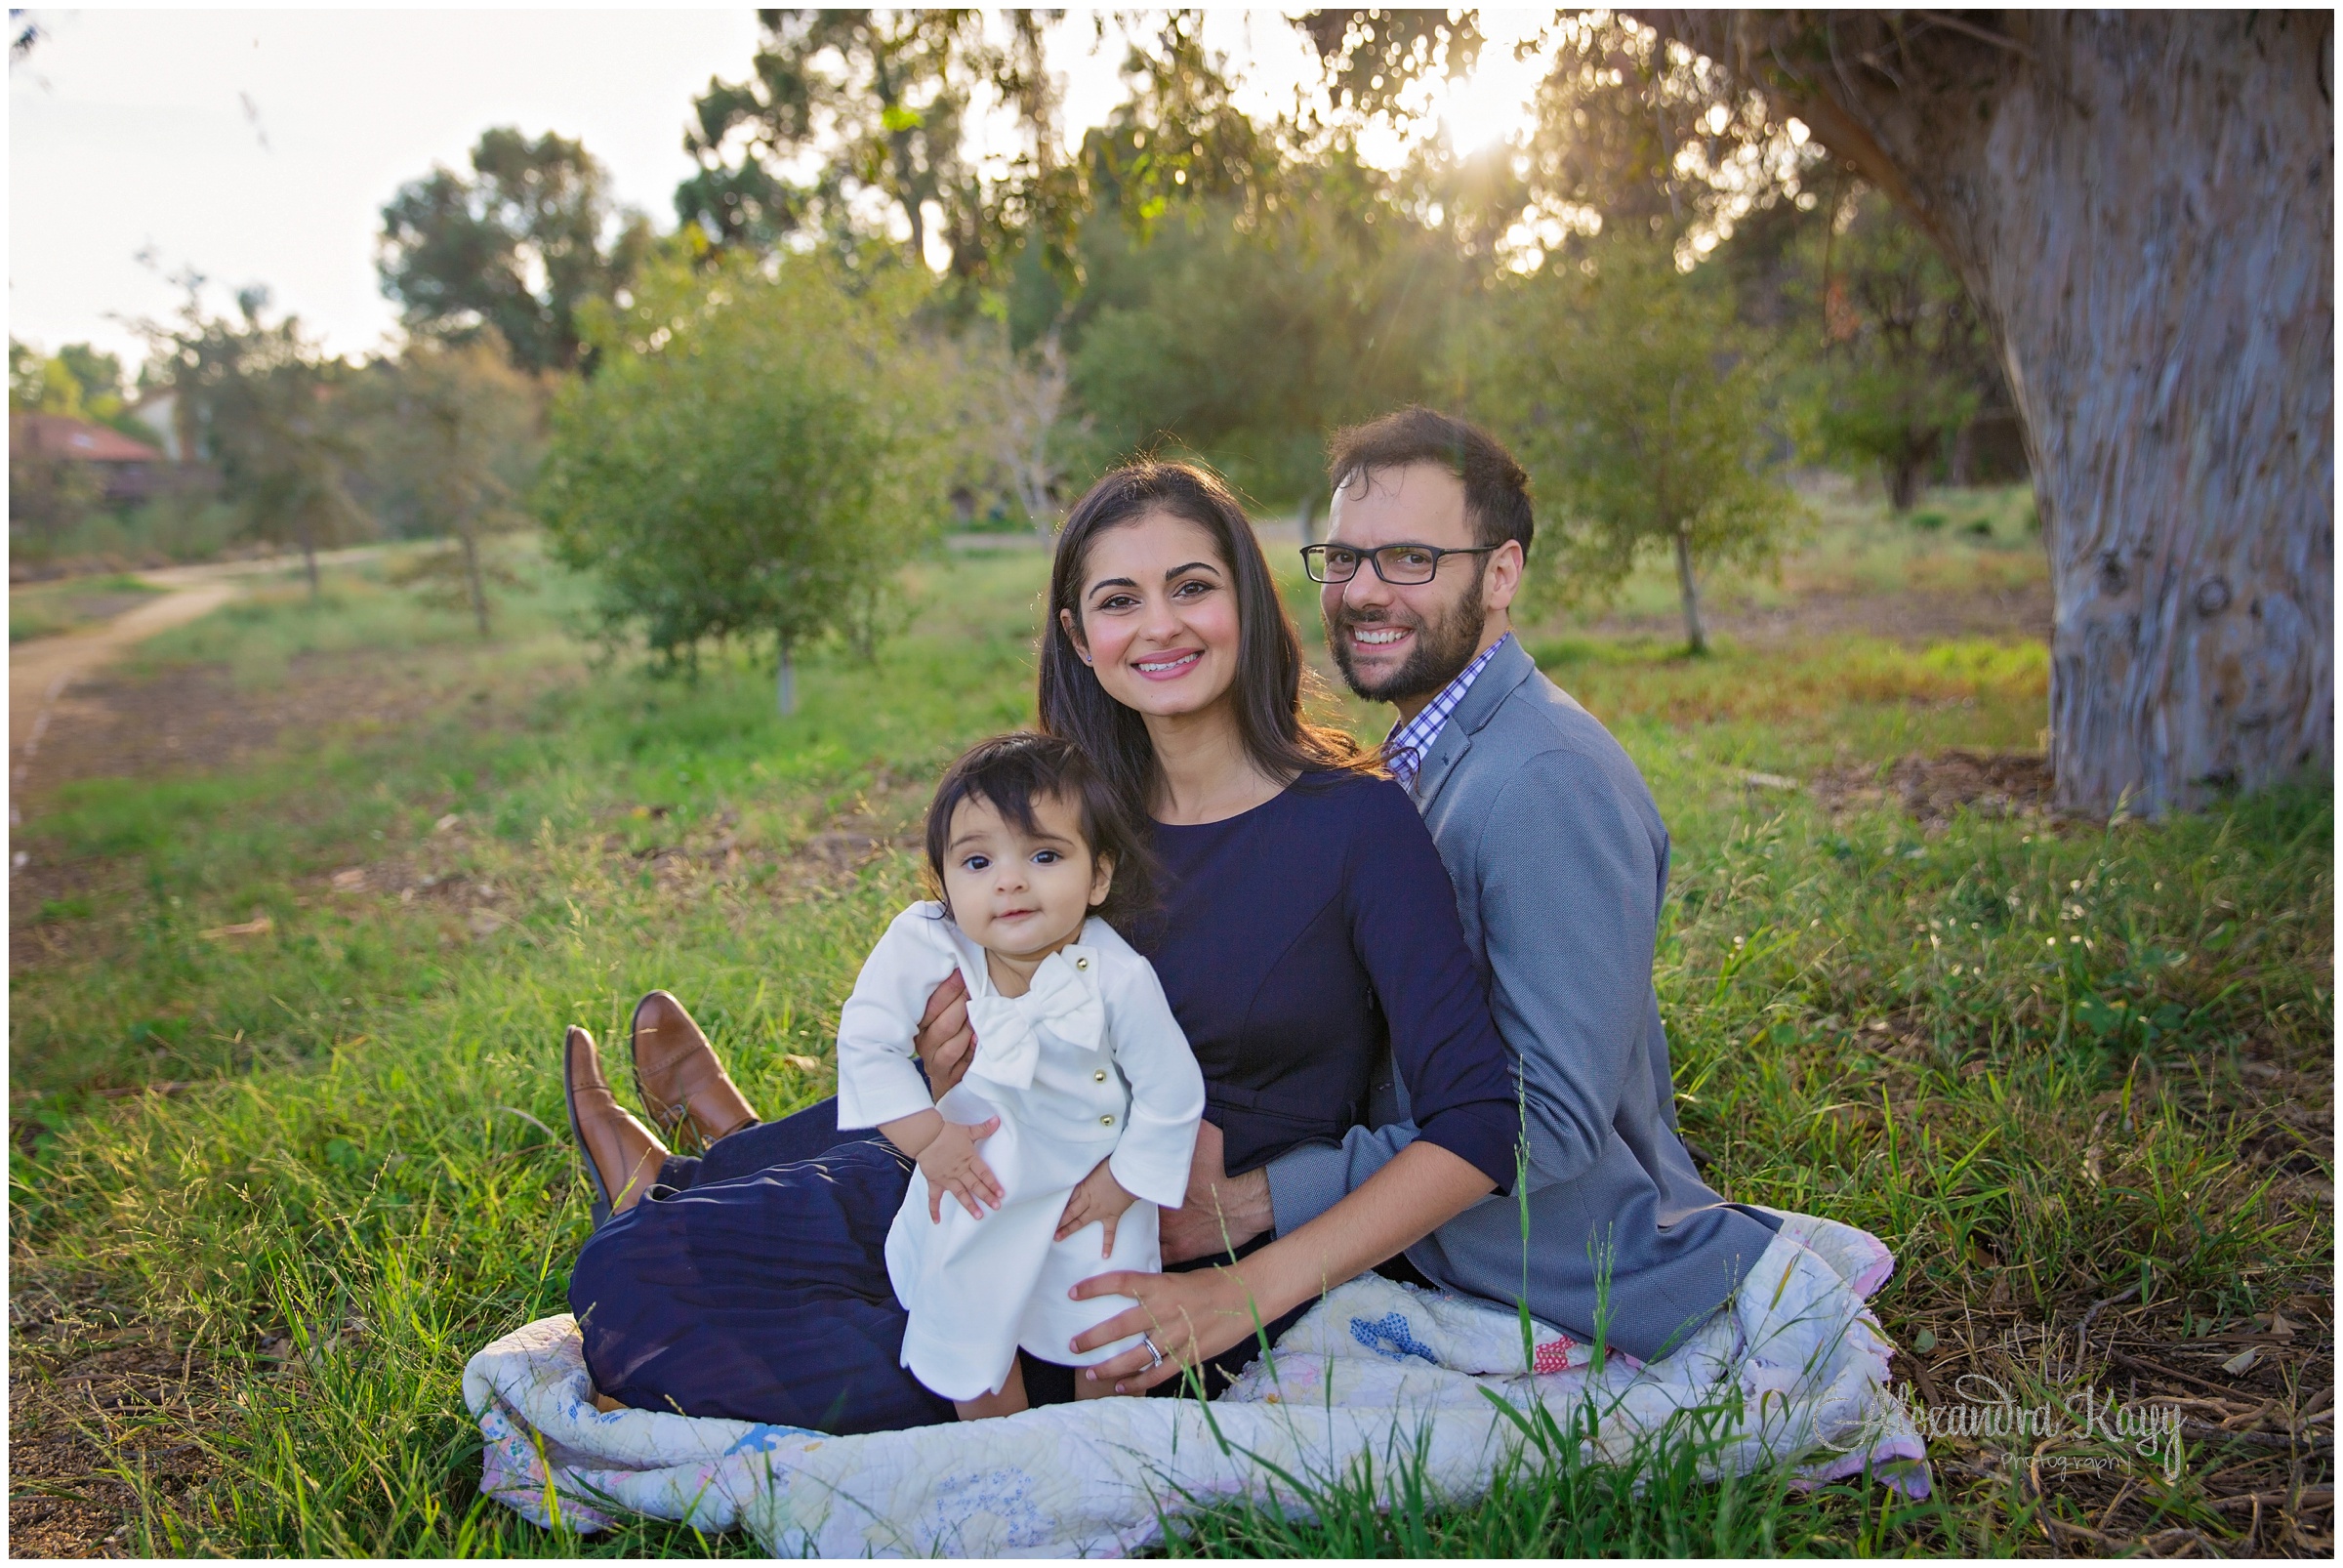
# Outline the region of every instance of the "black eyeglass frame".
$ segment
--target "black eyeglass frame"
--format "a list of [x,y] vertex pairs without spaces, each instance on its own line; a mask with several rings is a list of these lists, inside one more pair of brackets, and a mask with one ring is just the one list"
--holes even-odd
[[[1345,583],[1355,579],[1356,568],[1340,579],[1321,575],[1327,555],[1331,548],[1344,548],[1371,564],[1377,577],[1389,586],[1420,586],[1435,580],[1441,559],[1450,556],[1476,556],[1501,550],[1502,545],[1452,549],[1403,542],[1377,547],[1373,551],[1318,544],[1302,547],[1300,551],[1306,573],[1312,582],[1322,585]],[[1381,555],[1393,551],[1408,551],[1427,554],[1432,557],[1431,571],[1423,579],[1405,582],[1393,579],[1384,569]]]

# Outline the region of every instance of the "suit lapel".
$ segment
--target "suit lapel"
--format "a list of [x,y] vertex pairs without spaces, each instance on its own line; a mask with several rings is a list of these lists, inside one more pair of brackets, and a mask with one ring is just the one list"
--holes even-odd
[[1475,736],[1512,692],[1536,671],[1536,665],[1515,638],[1500,649],[1473,681],[1460,704],[1443,727],[1420,766],[1411,791],[1420,812],[1428,812],[1445,784],[1468,751]]

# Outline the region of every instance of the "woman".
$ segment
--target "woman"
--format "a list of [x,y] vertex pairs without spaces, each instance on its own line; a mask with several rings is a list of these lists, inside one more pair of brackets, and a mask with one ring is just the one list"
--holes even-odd
[[[1073,740],[1151,817],[1167,891],[1158,916],[1127,935],[1152,960],[1202,1068],[1227,1172],[1240,1175],[1309,1139],[1336,1141],[1363,1114],[1372,1072],[1387,1047],[1421,1132],[1414,1145],[1329,1212],[1284,1236],[1165,1275],[1103,1274],[1076,1289],[1139,1302],[1075,1341],[1084,1350],[1138,1334],[1144,1344],[1084,1373],[1130,1393],[1165,1386],[1194,1367],[1213,1389],[1333,1286],[1381,1262],[1510,1181],[1519,1128],[1509,1067],[1463,942],[1443,864],[1410,801],[1344,738],[1300,718],[1301,649],[1242,510],[1217,480],[1187,466],[1142,463],[1106,475],[1073,511],[1055,552],[1038,701],[1044,728]],[[569,1292],[597,1388],[621,1404],[858,1432],[951,1420],[952,1412],[896,1366],[902,1325],[881,1251],[907,1183],[903,1159],[880,1139],[839,1144],[831,1107],[760,1125],[673,999],[654,992],[637,1014],[638,1066],[654,1116],[683,1115],[714,1140],[704,1161],[677,1160],[611,1099],[583,1031],[570,1031],[571,1111],[599,1201],[618,1211],[581,1252]],[[966,1056],[962,1008],[939,991],[921,1043],[940,1085]],[[1072,1371],[1028,1370],[1034,1402],[1072,1396]]]

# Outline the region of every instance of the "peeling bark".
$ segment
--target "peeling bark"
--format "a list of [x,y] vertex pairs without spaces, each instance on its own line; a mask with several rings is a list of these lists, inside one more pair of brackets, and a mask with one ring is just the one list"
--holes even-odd
[[1939,240],[1992,327],[2023,422],[2056,598],[2049,723],[2058,805],[2092,812],[2192,809],[2226,788],[2257,789],[2306,766],[2332,768],[2332,17],[2325,13],[1870,13],[1641,12],[1643,21],[1733,69],[1890,194]]

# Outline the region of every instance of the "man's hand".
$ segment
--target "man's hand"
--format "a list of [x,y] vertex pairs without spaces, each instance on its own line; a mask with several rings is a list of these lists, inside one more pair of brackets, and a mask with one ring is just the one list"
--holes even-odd
[[914,1039],[915,1049],[927,1074],[933,1097],[938,1099],[961,1081],[972,1060],[975,1041],[966,1007],[967,989],[964,978],[957,970],[931,993]]
[[1063,1241],[1092,1221],[1103,1222],[1102,1259],[1111,1258],[1120,1217],[1136,1200],[1111,1174],[1108,1161],[1103,1159],[1070,1195],[1053,1239]]
[[1200,1125],[1183,1207],[1161,1214],[1161,1251],[1166,1264],[1229,1253],[1274,1227],[1274,1214],[1265,1171],[1258,1170],[1231,1178],[1224,1170],[1224,1137],[1216,1125],[1205,1120]]

